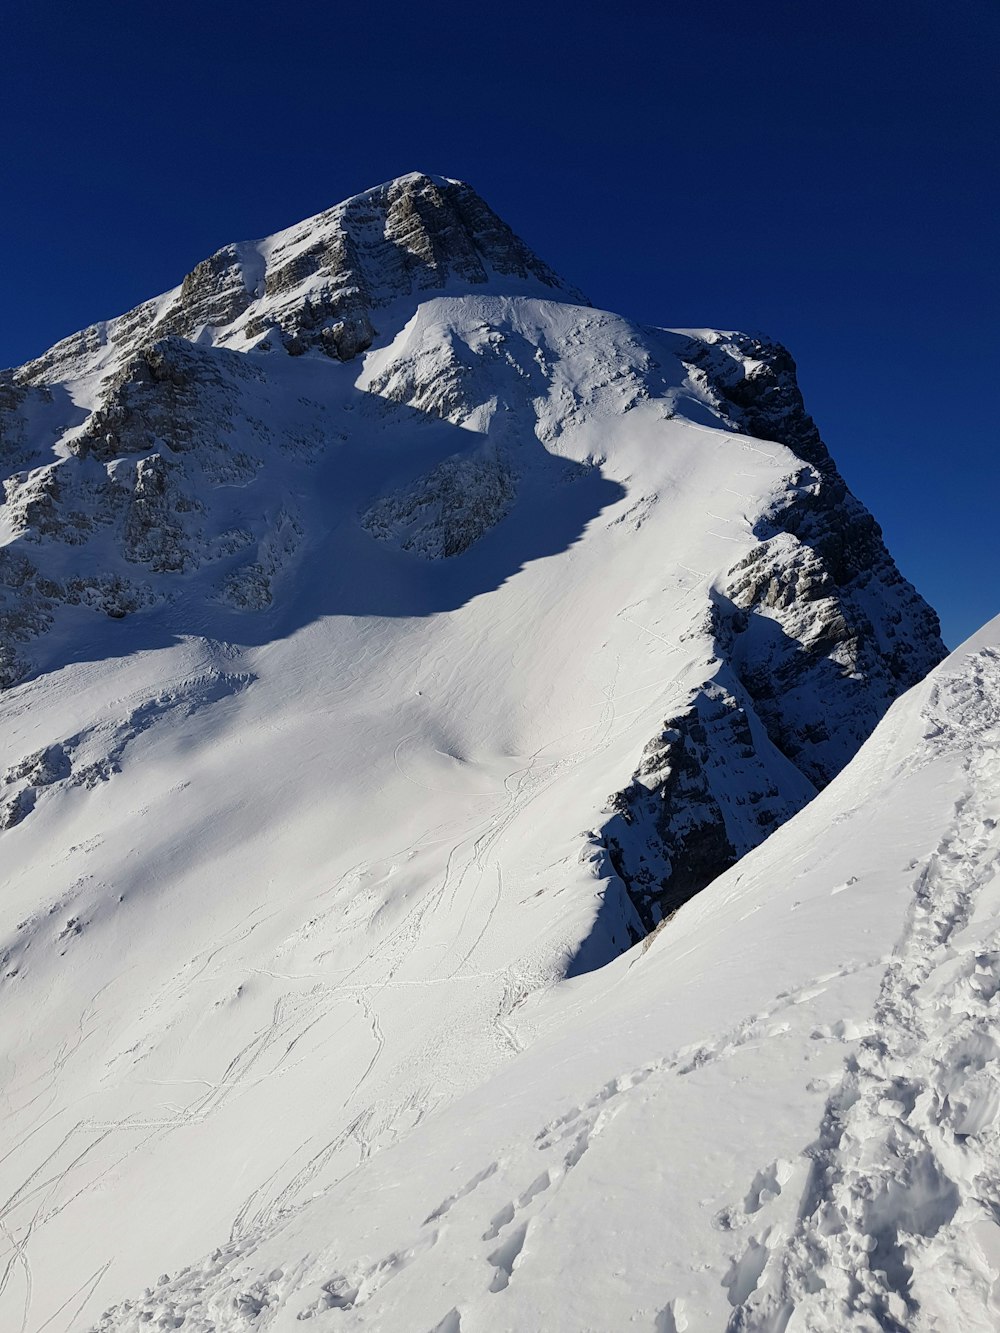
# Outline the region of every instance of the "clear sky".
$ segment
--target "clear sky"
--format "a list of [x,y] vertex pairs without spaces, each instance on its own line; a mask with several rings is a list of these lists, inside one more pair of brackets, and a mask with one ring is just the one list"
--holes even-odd
[[1000,4],[995,0],[789,0],[601,3],[535,0],[261,4],[254,0],[174,0],[169,6],[113,0],[0,0],[3,304],[0,365],[18,364],[69,332],[167,289],[222,243],[264,235],[390,177],[415,169],[466,178],[543,257],[599,304],[653,325],[761,329],[787,343],[798,361],[805,398],[848,481],[880,521],[900,566],[940,612],[950,646],[1000,611],[1000,467],[996,426],[1000,89]]

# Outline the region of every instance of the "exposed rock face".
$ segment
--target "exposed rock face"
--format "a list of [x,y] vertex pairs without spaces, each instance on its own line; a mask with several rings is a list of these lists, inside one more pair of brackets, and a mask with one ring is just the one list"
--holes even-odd
[[[761,543],[730,570],[716,600],[717,634],[777,746],[819,787],[827,783],[868,736],[893,699],[919,681],[945,655],[936,615],[900,574],[886,548],[878,524],[846,488],[804,407],[794,377],[794,364],[784,347],[753,343],[760,368],[742,382],[761,391],[742,390],[745,429],[785,444],[807,463],[780,503],[754,527]],[[816,700],[823,701],[825,716],[817,717]]]
[[649,929],[720,874],[793,814],[813,793],[805,783],[792,793],[776,783],[759,731],[755,737],[753,711],[729,671],[721,666],[716,676],[648,743],[631,785],[610,799],[612,818],[604,828],[604,838],[618,873],[625,879],[632,898]]
[[494,452],[469,458],[458,456],[446,460],[407,490],[382,498],[363,515],[362,524],[373,535],[406,551],[414,551],[428,559],[445,558],[461,554],[493,527],[509,512],[516,494],[516,479],[508,459]]
[[576,301],[584,298],[554,275],[466,183],[415,173],[368,191],[266,240],[227,246],[197,266],[175,291],[114,320],[95,325],[63,341],[18,372],[21,383],[45,383],[68,376],[86,358],[174,335],[238,348],[282,346],[295,356],[315,347],[336,359],[349,360],[372,345],[379,311],[399,300],[452,289],[466,290],[508,280],[518,290],[533,289]]
[[[115,619],[172,600],[179,590],[177,576],[208,572],[210,583],[199,592],[242,607],[269,606],[271,584],[295,545],[294,502],[264,472],[267,459],[294,459],[306,467],[329,436],[322,405],[302,398],[277,424],[265,421],[269,388],[261,368],[245,355],[199,346],[172,335],[137,349],[105,382],[95,408],[82,424],[62,431],[59,457],[50,448],[41,465],[7,473],[2,515],[12,543],[0,549],[0,686],[13,685],[32,669],[32,643],[49,632],[61,606],[87,606]],[[33,395],[44,401],[45,389],[15,386],[21,399]]]
[[691,369],[693,377],[702,382],[721,414],[751,436],[784,444],[804,461],[824,470],[834,471],[829,453],[812,418],[806,411],[796,377],[796,367],[790,352],[779,343],[741,333],[707,335],[705,339],[693,340],[681,355]]
[[[709,684],[653,738],[630,786],[613,797],[605,835],[615,864],[649,926],[695,893],[795,813],[848,763],[893,701],[946,656],[936,615],[897,570],[874,519],[848,491],[802,402],[791,355],[783,347],[739,334],[693,345],[682,354],[702,388],[723,415],[746,434],[785,444],[805,464],[781,501],[754,525],[759,544],[733,566],[713,592],[709,622],[720,667]],[[798,772],[778,787],[773,780],[775,751]],[[733,784],[734,771],[748,765],[758,773]]]
[[60,607],[88,607],[116,620],[153,603],[149,586],[114,572],[95,571],[58,578],[48,575],[26,556],[9,548],[0,548],[0,689],[11,687],[29,674],[35,663],[29,647],[52,628],[55,614]]
[[26,427],[26,409],[32,397],[41,402],[51,402],[51,395],[43,388],[32,389],[17,382],[12,371],[1,371],[0,376],[0,465],[5,470],[25,465],[28,459],[25,447]]

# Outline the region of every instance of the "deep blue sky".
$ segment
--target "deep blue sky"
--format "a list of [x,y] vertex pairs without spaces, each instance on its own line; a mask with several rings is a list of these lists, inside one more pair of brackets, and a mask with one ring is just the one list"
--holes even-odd
[[995,0],[791,0],[600,3],[458,2],[266,5],[252,0],[176,0],[168,6],[103,0],[0,0],[4,74],[0,84],[4,320],[0,324],[0,365],[18,364],[67,333],[166,289],[222,243],[266,234],[392,176],[415,168],[468,179],[540,254],[599,304],[654,325],[760,328],[789,344],[807,401],[848,481],[879,519],[902,569],[939,610],[951,646],[1000,610],[1000,483],[994,401],[999,350],[997,253],[1000,7]]

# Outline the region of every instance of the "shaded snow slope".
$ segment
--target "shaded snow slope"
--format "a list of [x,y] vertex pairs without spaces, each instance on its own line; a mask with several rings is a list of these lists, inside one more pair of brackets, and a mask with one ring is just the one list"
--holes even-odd
[[99,1327],[110,1332],[152,1327],[293,1329],[314,1317],[321,1328],[398,1330],[595,1329],[794,1331],[993,1330],[1000,1321],[1000,1053],[996,1020],[1000,975],[1000,619],[896,704],[856,759],[813,804],[694,900],[644,945],[600,971],[527,999],[508,1020],[514,1039],[531,1043],[517,1061],[319,1197],[263,1224],[106,1314]]
[[[785,350],[745,335],[652,331],[583,304],[464,185],[411,175],[266,241],[221,252],[171,294],[67,341],[0,383],[0,448],[7,500],[0,511],[0,845],[5,881],[0,936],[5,1151],[0,1161],[0,1323],[30,1332],[88,1327],[105,1307],[224,1244],[252,1245],[310,1200],[365,1179],[381,1153],[524,1057],[573,988],[797,812],[848,762],[892,701],[941,657],[936,618],[894,567],[873,520],[846,490],[803,407]],[[254,1327],[254,1295],[217,1315],[218,1328]],[[505,1235],[495,1281],[515,1272]]]

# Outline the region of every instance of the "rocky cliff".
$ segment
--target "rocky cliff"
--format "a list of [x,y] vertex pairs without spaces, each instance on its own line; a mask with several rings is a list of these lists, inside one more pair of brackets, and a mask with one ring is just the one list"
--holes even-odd
[[[838,773],[860,748],[894,699],[924,677],[945,655],[936,615],[897,570],[874,519],[846,487],[801,400],[793,359],[781,345],[738,334],[695,340],[679,354],[719,414],[748,436],[783,443],[802,463],[800,470],[752,526],[758,542],[716,581],[704,626],[716,645],[714,670],[649,742],[629,786],[613,796],[604,835],[615,863],[648,926],[653,926],[783,823]],[[775,780],[773,750],[789,761],[802,780]]]

